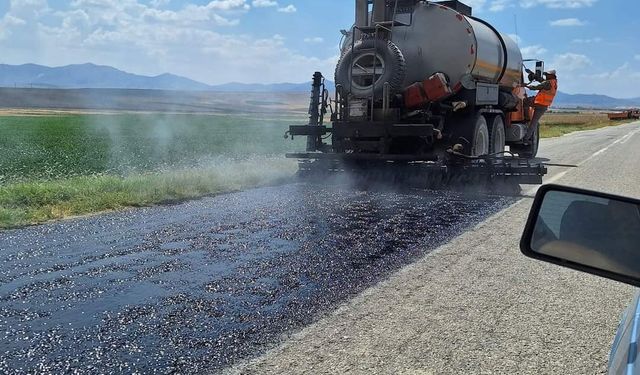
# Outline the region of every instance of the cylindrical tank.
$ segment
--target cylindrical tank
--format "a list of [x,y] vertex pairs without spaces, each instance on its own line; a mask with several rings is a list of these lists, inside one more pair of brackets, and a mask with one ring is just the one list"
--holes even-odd
[[[393,26],[390,43],[381,43],[364,40],[357,43],[353,51],[343,51],[342,58],[336,69],[336,82],[346,88],[351,88],[352,94],[364,97],[371,89],[374,80],[366,76],[375,77],[376,91],[380,91],[385,81],[392,81],[392,91],[399,92],[415,82],[421,81],[439,71],[446,74],[454,91],[458,91],[464,87],[473,88],[474,82],[486,82],[512,88],[521,84],[522,55],[516,43],[510,38],[497,32],[492,26],[481,20],[466,16],[452,9],[436,3],[426,2],[417,2],[412,11],[398,16],[405,24]],[[391,48],[391,51],[379,51],[377,60],[373,58],[372,47],[377,50]],[[345,43],[344,49],[351,49],[351,43]]]

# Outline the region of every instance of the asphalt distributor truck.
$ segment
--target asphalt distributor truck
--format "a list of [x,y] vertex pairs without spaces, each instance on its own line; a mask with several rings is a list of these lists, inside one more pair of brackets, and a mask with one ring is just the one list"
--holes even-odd
[[[426,180],[447,181],[453,179],[466,181],[478,178],[489,182],[507,181],[519,184],[540,184],[547,170],[544,164],[535,161],[540,137],[536,131],[533,140],[524,140],[533,110],[527,106],[522,54],[516,42],[483,20],[473,17],[471,8],[458,1],[376,0],[355,0],[356,20],[350,31],[342,30],[341,56],[335,70],[335,97],[331,99],[321,72],[314,73],[308,124],[291,126],[286,136],[307,136],[307,152],[286,154],[300,161],[300,172],[337,171],[402,171]],[[543,73],[544,63],[536,60],[536,70],[528,75],[529,82]],[[330,124],[325,123],[326,114],[330,114]]]

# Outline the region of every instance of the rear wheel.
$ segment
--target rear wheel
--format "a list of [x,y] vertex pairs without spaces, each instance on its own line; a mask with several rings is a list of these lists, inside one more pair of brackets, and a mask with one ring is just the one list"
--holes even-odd
[[490,142],[489,130],[486,118],[481,114],[477,112],[473,113],[455,114],[448,118],[444,128],[449,131],[453,142],[461,144],[464,148],[462,153],[472,156],[479,156],[489,154]]
[[512,145],[511,148],[512,152],[517,153],[520,157],[524,158],[531,159],[536,157],[538,152],[540,139],[539,132],[539,128],[536,128],[532,137],[532,139],[529,145]]
[[477,114],[473,122],[473,130],[471,140],[471,156],[479,156],[489,154],[490,142],[490,138],[489,131],[486,119],[483,115]]
[[491,154],[495,154],[500,153],[505,151],[506,136],[504,122],[502,116],[498,115],[493,118],[492,125],[490,131],[490,144],[489,151]]

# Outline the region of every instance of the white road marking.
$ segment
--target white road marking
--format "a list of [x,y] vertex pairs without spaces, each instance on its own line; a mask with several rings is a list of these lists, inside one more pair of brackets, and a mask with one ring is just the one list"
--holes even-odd
[[615,145],[619,143],[622,144],[626,143],[628,140],[636,134],[640,132],[640,128],[639,128],[619,138],[600,150],[594,153],[589,157],[578,164],[578,166],[584,165],[586,163],[605,152]]
[[[636,134],[640,133],[640,128],[639,128],[617,139],[605,147],[597,151],[590,156],[584,160],[578,163],[577,166],[579,167],[597,157],[605,152],[615,145],[618,144],[624,144]],[[543,184],[552,184],[558,181],[566,175],[570,170],[565,170],[554,175],[544,180]],[[534,196],[537,192],[540,186],[536,186],[524,192],[524,195],[529,196]]]
[[621,140],[620,144],[623,144],[630,140],[633,136],[639,133],[640,133],[640,128],[628,134],[628,136],[623,138],[623,140]]

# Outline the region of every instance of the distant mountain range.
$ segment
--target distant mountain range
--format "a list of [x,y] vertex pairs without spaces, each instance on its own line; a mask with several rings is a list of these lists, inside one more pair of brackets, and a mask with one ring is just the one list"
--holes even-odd
[[640,107],[640,98],[622,99],[610,97],[605,95],[591,94],[568,94],[560,92],[559,91],[554,101],[555,102],[554,106],[568,108],[589,108],[608,109],[621,108]]
[[138,75],[129,73],[107,66],[102,66],[88,63],[79,65],[69,65],[61,67],[48,67],[34,64],[14,65],[0,64],[0,86],[7,87],[61,88],[104,88],[137,89],[190,90],[209,90],[210,86],[190,79],[170,74],[164,74],[152,77]]
[[[88,64],[70,65],[59,67],[50,67],[34,64],[14,65],[0,64],[0,87],[41,88],[78,89],[84,88],[105,89],[146,89],[192,91],[261,92],[301,92],[310,90],[310,83],[247,84],[243,83],[229,83],[221,85],[209,85],[183,77],[171,74],[164,74],[157,76],[143,76],[122,71],[112,67],[86,63]],[[333,84],[328,82],[328,86],[333,90]]]
[[[171,74],[164,74],[156,76],[143,76],[125,72],[112,67],[88,63],[58,67],[49,67],[35,64],[13,65],[0,64],[0,87],[79,89],[84,88],[111,89],[141,89],[191,91],[246,92],[272,92],[276,93],[291,92],[309,92],[311,82],[299,83],[254,84],[238,83],[230,83],[219,85],[209,85],[183,77]],[[617,108],[640,107],[640,98],[626,99],[618,99],[603,95],[568,94],[559,92],[555,102],[555,107],[574,108]],[[334,90],[333,82],[327,81],[327,89]]]

